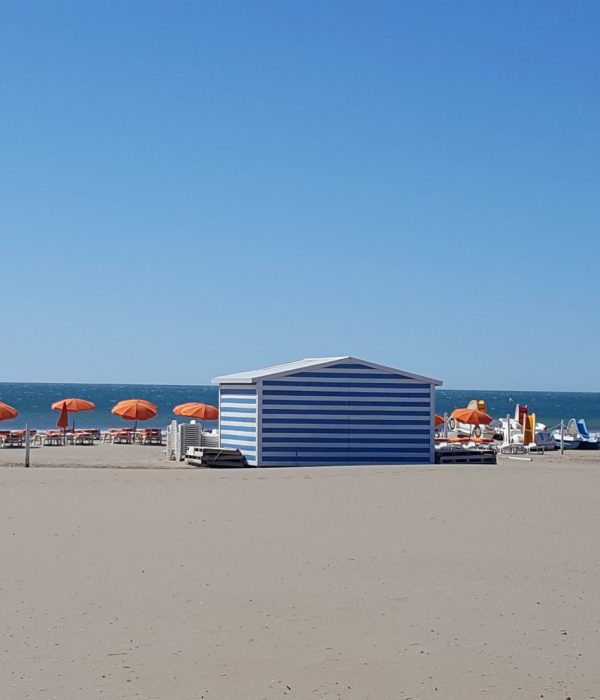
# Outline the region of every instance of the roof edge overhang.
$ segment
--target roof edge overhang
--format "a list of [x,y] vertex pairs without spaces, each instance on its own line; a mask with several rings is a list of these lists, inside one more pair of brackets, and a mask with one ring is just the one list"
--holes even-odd
[[[412,379],[436,386],[442,386],[443,382],[441,380],[378,364],[351,356],[337,356],[339,357],[319,358],[306,358],[303,360],[296,361],[298,364],[304,361],[307,368],[319,369],[333,363],[343,361],[355,361],[384,372],[395,373],[401,373]],[[287,365],[281,365],[282,369],[277,371],[277,366],[272,367],[273,372],[266,372],[269,368],[262,369],[239,374],[225,375],[213,378],[212,383],[216,385],[229,384],[254,384],[262,380],[267,377],[274,378],[284,376],[303,369],[301,365],[297,367],[283,369]],[[286,363],[289,365],[294,363]]]

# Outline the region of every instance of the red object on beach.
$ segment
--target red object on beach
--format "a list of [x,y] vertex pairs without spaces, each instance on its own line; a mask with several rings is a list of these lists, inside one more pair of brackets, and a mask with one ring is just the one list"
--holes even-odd
[[451,415],[452,418],[461,423],[471,425],[480,425],[484,424],[486,425],[492,422],[492,417],[485,412],[466,408],[460,408],[453,411]]
[[441,416],[436,414],[435,417],[435,426],[439,426],[444,424],[444,418]]
[[56,425],[60,428],[66,429],[69,424],[69,419],[67,405],[65,401],[62,407],[61,412]]
[[120,417],[127,420],[147,420],[156,416],[158,412],[158,407],[154,404],[148,401],[141,399],[130,399],[119,402],[112,408],[111,412]]
[[9,420],[18,417],[18,411],[14,408],[0,401],[0,420]]
[[178,405],[173,408],[173,414],[194,418],[197,418],[201,420],[214,420],[218,419],[219,411],[216,407],[201,403],[191,402]]

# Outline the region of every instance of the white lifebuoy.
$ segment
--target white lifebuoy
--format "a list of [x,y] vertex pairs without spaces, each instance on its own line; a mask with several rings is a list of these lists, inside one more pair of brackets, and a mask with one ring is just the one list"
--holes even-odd
[[482,432],[481,428],[478,424],[476,427],[475,425],[474,432],[473,430],[475,436],[479,438],[480,436],[481,438]]
[[456,420],[452,417],[450,417],[448,421],[448,428],[453,431],[456,427]]

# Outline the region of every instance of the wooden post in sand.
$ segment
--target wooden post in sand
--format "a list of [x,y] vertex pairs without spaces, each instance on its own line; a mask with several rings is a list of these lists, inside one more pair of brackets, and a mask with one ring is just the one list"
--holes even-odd
[[25,437],[25,467],[28,468],[30,467],[30,431],[27,423],[26,422]]
[[564,422],[561,418],[560,429],[560,449],[561,455],[564,455]]

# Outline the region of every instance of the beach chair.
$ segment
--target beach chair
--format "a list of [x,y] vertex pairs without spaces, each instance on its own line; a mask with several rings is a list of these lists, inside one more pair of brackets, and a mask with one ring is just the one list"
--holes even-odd
[[148,445],[162,445],[162,433],[160,429],[152,428],[142,429],[139,432],[139,440],[141,444]]
[[72,440],[74,445],[94,445],[93,433],[84,431],[79,431],[73,436]]
[[99,429],[89,428],[78,428],[73,431],[73,436],[81,434],[91,435],[94,440],[100,440],[101,436],[101,433]]
[[45,446],[60,446],[64,445],[64,439],[63,432],[59,430],[50,430],[45,433],[41,435],[42,445]]
[[3,447],[23,447],[25,440],[25,430],[18,430],[16,431],[10,431],[9,435],[4,438],[3,443]]
[[133,432],[128,429],[121,429],[113,432],[112,437],[112,444],[132,444],[133,440]]

